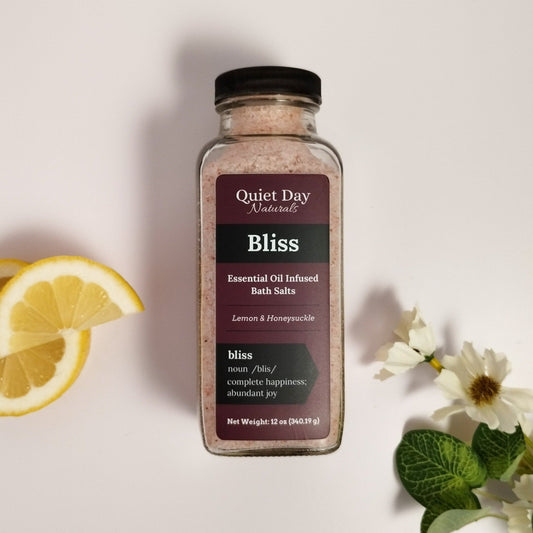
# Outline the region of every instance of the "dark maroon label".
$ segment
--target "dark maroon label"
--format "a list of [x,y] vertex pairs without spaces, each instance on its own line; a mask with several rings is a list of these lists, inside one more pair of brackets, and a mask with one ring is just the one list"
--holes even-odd
[[329,434],[330,363],[329,270],[329,179],[323,175],[265,174],[237,175],[219,175],[216,184],[216,403],[217,434],[221,439],[282,440],[324,438]]

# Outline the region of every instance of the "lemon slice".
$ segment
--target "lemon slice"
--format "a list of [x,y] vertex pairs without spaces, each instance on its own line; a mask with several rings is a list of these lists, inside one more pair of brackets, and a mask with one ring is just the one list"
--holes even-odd
[[[131,286],[115,271],[101,264],[82,257],[66,256],[59,256],[41,260],[21,268],[5,285],[0,293],[0,357],[15,354],[40,345],[67,338],[68,333],[84,331],[108,321],[143,310],[143,304]],[[74,337],[78,340],[73,344],[80,346],[80,337]]]
[[[60,396],[78,376],[88,354],[90,334],[86,332],[74,332],[64,339],[59,339],[40,346],[0,358],[0,416],[10,415],[16,416],[40,409]],[[14,259],[0,259],[0,289],[22,268],[28,265],[25,261]]]
[[66,391],[78,376],[86,360],[89,351],[90,341],[90,331],[84,331],[80,332],[72,331],[59,339],[0,358],[0,416],[20,416],[39,409],[54,401]]
[[16,274],[20,269],[29,263],[16,259],[0,259],[0,291],[5,284],[6,284],[8,280]]

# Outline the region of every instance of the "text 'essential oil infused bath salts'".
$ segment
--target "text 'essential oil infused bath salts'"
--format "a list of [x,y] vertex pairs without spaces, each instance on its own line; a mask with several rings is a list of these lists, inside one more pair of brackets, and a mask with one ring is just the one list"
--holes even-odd
[[215,81],[215,107],[220,116],[220,135],[202,151],[200,163],[200,303],[199,322],[201,409],[204,443],[211,453],[226,455],[275,455],[328,453],[338,448],[341,440],[343,416],[342,206],[342,165],[336,150],[316,135],[315,116],[321,102],[321,82],[318,76],[306,70],[284,67],[249,67],[222,73]]

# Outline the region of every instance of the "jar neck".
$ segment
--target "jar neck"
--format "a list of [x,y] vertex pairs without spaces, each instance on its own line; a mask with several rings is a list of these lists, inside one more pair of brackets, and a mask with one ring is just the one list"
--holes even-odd
[[278,95],[253,95],[255,96],[240,97],[224,100],[217,105],[216,109],[220,116],[220,136],[269,135],[286,135],[309,136],[316,135],[315,115],[319,108],[317,104],[307,98],[301,97]]

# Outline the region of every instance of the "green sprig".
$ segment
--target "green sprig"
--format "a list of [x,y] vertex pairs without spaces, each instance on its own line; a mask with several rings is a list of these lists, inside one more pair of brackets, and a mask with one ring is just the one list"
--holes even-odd
[[421,533],[448,533],[487,516],[505,517],[490,509],[482,509],[479,501],[473,489],[483,486],[489,478],[509,482],[527,455],[526,442],[533,444],[523,433],[519,426],[513,435],[491,429],[485,424],[480,424],[475,432],[471,446],[451,435],[438,431],[426,429],[409,431],[403,437],[396,451],[396,467],[403,486],[412,497],[425,507],[421,525]]

